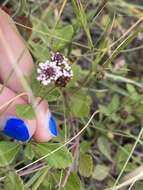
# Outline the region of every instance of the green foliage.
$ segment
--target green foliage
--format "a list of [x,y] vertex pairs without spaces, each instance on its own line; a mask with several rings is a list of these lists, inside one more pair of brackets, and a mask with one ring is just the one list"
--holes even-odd
[[73,76],[71,81],[68,86],[74,86],[75,84],[75,82],[76,84],[79,79],[80,81],[81,75],[83,75],[83,72],[80,66],[76,64],[73,64],[72,66]]
[[48,174],[48,169],[47,168],[41,171],[41,175],[39,176],[37,180],[34,184],[32,188],[32,190],[37,190],[43,181],[45,177],[46,179],[47,172]]
[[80,91],[76,93],[72,96],[71,103],[71,110],[74,115],[74,116],[79,117],[88,117],[90,110],[90,106],[92,102],[91,97],[87,95],[86,95],[84,91]]
[[34,150],[33,152],[32,145],[31,144],[27,144],[24,150],[24,154],[27,159],[32,160],[33,160],[33,159],[35,155]]
[[36,57],[39,61],[43,62],[42,61],[48,60],[46,59],[50,57],[50,54],[47,48],[43,48],[43,45],[36,43],[32,41],[30,41],[31,50],[35,58]]
[[92,157],[88,154],[80,154],[79,161],[79,171],[81,175],[85,177],[89,177],[92,173],[93,167],[93,162]]
[[91,147],[91,143],[87,141],[83,141],[80,145],[80,151],[81,153],[85,153],[89,151]]
[[79,0],[78,2],[74,0],[72,0],[72,4],[74,8],[75,13],[76,13],[77,18],[79,21],[79,22],[82,26],[87,36],[89,43],[90,46],[93,47],[93,44],[90,32],[88,25],[88,23],[86,15],[84,11],[84,9],[81,1]]
[[5,190],[25,190],[25,188],[23,182],[19,176],[20,175],[18,175],[14,172],[9,172],[6,177],[5,182]]
[[71,173],[71,175],[69,176],[66,186],[61,190],[76,190],[74,189],[78,190],[82,190],[82,186],[79,178],[77,174],[75,173]]
[[101,136],[101,137],[98,138],[97,143],[99,149],[104,156],[108,159],[112,161],[111,155],[111,151],[109,141],[108,142],[107,138]]
[[17,116],[19,116],[20,118],[32,120],[36,117],[34,116],[36,116],[34,111],[32,107],[32,105],[26,104],[20,104],[16,105],[16,110]]
[[12,163],[12,162],[15,158],[20,148],[20,144],[15,143],[13,142],[1,141],[0,144],[0,167],[4,167],[7,166]]
[[72,25],[68,25],[66,26],[61,27],[63,28],[57,29],[55,30],[53,34],[53,36],[56,36],[56,38],[53,37],[53,38],[52,45],[53,43],[52,47],[54,51],[58,51],[62,49],[69,43],[71,43],[74,31],[73,32],[73,28]]
[[[18,1],[13,0],[11,1],[2,1],[5,10],[9,12],[13,17],[33,57],[33,72],[31,78],[30,86],[35,97],[40,97],[48,101],[50,110],[54,113],[59,133],[58,137],[53,139],[49,142],[43,143],[37,143],[33,136],[29,143],[20,144],[8,138],[1,133],[0,138],[0,170],[1,176],[0,185],[0,189],[14,189],[51,190],[55,189],[60,190],[83,190],[114,189],[124,181],[134,183],[132,189],[138,190],[142,190],[142,182],[140,178],[136,178],[136,183],[129,178],[124,180],[124,176],[137,175],[136,168],[142,166],[142,152],[143,140],[142,136],[138,139],[138,135],[143,126],[143,86],[142,41],[143,37],[142,32],[142,13],[143,7],[141,1],[137,0],[128,1],[124,0],[96,0],[86,1],[82,0],[62,1],[45,1],[47,0],[29,1],[24,0]],[[43,86],[37,79],[37,67],[39,63],[50,59],[51,53],[58,51],[68,58],[73,70],[73,77],[66,87],[61,88],[55,86],[53,82],[47,86]],[[23,105],[7,105],[15,109],[17,117],[30,120],[35,118],[35,114],[30,104],[26,103]],[[25,169],[18,172],[22,176],[25,186],[15,171],[24,167]],[[90,122],[87,127],[88,122],[95,111],[99,111]],[[132,154],[131,150],[137,140],[137,145]],[[123,185],[120,189],[128,189],[127,185]],[[3,111],[2,109],[0,119],[3,120]],[[10,76],[4,83],[7,87],[7,80],[11,80]],[[80,133],[85,125],[86,129]],[[4,111],[7,113],[8,106]],[[26,64],[30,64],[27,60]],[[11,116],[11,109],[9,112]]]
[[[59,149],[60,145],[61,144],[53,144],[49,143],[39,144],[37,142],[33,148],[34,152],[39,156],[43,156],[47,155],[48,156],[44,159],[47,161],[48,165],[54,168],[65,168],[69,167],[72,163],[72,156],[68,149],[65,147],[64,147],[60,149]],[[58,149],[60,150],[54,151],[57,149]],[[55,151],[54,153],[51,152]]]
[[111,101],[108,105],[99,105],[100,112],[104,114],[110,118],[115,121],[118,121],[119,119],[117,115],[116,114],[116,113],[120,107],[119,106],[119,97],[116,95],[114,95]]
[[104,165],[99,165],[95,166],[92,176],[93,178],[99,181],[101,181],[105,179],[108,175],[109,173],[109,169],[110,171],[109,167],[108,167]]
[[[121,170],[124,164],[127,159],[132,148],[132,145],[130,144],[126,144],[126,145],[118,150],[115,156],[115,159],[118,171],[119,170]],[[136,161],[138,161],[138,160],[133,157],[133,159],[135,159],[135,163],[129,162],[125,170],[127,172],[134,170],[136,167]]]
[[[49,28],[49,26],[41,20],[35,19],[33,21],[35,30],[36,30],[40,31],[40,35],[36,34],[33,35],[33,38],[38,37],[42,40],[43,45],[42,47],[42,44],[39,44],[35,46],[33,42],[30,42],[31,47],[33,51],[34,55],[36,55],[36,59],[37,57],[39,59],[40,57],[45,58],[49,57],[49,52],[47,48],[45,49],[44,50],[44,45],[46,48],[48,43],[50,43],[50,47],[53,51],[57,51],[61,50],[67,46],[67,45],[71,43],[74,32],[72,25],[61,26],[57,28],[53,29],[55,30]],[[41,46],[42,52],[42,56],[40,55],[38,51]],[[47,43],[46,45],[45,43],[46,41]],[[47,56],[47,57],[45,56],[46,54]],[[46,52],[47,50],[47,54]]]

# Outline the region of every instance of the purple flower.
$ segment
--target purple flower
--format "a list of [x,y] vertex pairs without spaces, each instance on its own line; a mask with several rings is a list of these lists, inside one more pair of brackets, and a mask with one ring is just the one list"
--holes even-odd
[[39,80],[43,85],[47,85],[52,82],[56,82],[54,83],[58,86],[67,86],[65,85],[69,82],[73,75],[71,68],[71,67],[68,63],[68,59],[66,58],[61,54],[57,52],[58,53],[53,54],[52,58],[51,56],[51,61],[48,60],[44,63],[40,63],[38,68],[37,69],[37,75],[38,73],[37,80]]

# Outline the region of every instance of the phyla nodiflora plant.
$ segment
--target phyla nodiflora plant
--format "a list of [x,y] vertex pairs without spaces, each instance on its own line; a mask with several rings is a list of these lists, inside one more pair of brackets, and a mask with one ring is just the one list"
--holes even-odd
[[66,86],[66,85],[71,79],[73,75],[73,73],[71,67],[67,58],[58,52],[52,55],[50,60],[47,60],[44,62],[39,63],[37,70],[37,80],[41,82],[45,86],[52,82],[54,82],[56,86],[60,86],[62,87]]

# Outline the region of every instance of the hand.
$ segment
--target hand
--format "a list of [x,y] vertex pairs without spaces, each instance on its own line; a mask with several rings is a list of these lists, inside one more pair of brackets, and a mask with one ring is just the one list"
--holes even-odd
[[[25,91],[25,86],[21,84],[23,84],[23,80],[27,79],[26,84],[30,82],[31,73],[34,66],[32,58],[30,54],[13,21],[5,12],[0,9],[0,75],[1,83],[0,87],[2,88],[4,83],[8,87],[4,87],[0,95],[0,104],[2,105],[9,101],[18,94]],[[29,140],[32,135],[36,141],[42,142],[46,142],[57,135],[57,130],[55,122],[53,117],[48,108],[48,104],[44,99],[36,109],[36,119],[32,120],[24,120],[17,117],[15,108],[16,104],[24,104],[28,103],[28,98],[24,96],[17,99],[5,110],[4,109],[0,110],[1,113],[0,120],[2,127],[3,125],[2,129],[5,134],[15,139],[20,140],[24,142]],[[27,88],[26,93],[30,95],[30,93]],[[34,98],[35,101],[38,100]]]

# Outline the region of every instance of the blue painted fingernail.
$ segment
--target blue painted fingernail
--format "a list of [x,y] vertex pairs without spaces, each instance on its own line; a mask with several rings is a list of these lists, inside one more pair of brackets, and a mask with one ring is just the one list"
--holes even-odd
[[16,117],[8,117],[5,122],[4,129],[3,127],[3,132],[4,134],[13,138],[20,141],[25,142],[29,140],[30,138],[29,132],[26,125],[23,120]]
[[49,127],[50,131],[55,138],[58,134],[58,132],[54,118],[51,113],[49,121]]

